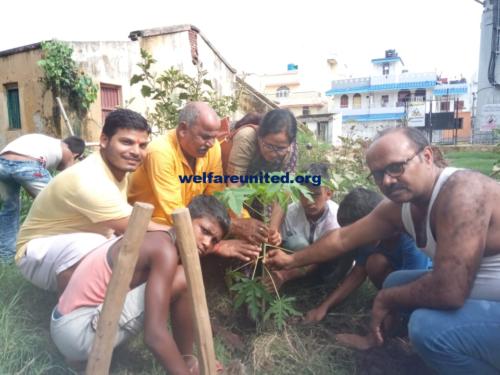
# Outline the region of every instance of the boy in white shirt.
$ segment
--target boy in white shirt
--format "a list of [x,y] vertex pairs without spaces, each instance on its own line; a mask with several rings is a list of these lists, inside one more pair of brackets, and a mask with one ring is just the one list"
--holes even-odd
[[[285,219],[281,227],[282,243],[283,247],[292,251],[299,250],[315,242],[325,234],[340,227],[337,221],[337,216],[338,204],[331,200],[332,190],[324,184],[318,185],[307,184],[312,197],[312,201],[302,195],[300,202],[289,204]],[[275,271],[272,273],[275,284],[278,288],[286,282],[306,275],[314,270],[318,270],[321,276],[328,279],[333,277],[337,278],[337,272],[346,273],[352,264],[352,258],[348,259],[347,258],[323,264],[318,264],[296,269]],[[328,165],[324,163],[314,163],[309,165],[305,173],[311,176],[320,176],[322,181],[328,181],[330,177],[328,170]]]

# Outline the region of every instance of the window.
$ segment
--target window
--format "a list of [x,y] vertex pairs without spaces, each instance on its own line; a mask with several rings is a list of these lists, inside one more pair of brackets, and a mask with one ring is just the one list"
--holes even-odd
[[450,104],[448,96],[444,96],[441,98],[440,107],[440,111],[445,112],[449,112],[450,110]]
[[388,75],[389,73],[389,63],[384,63],[382,67],[383,73],[382,71],[383,75]]
[[398,93],[398,100],[396,104],[397,107],[401,107],[405,106],[405,103],[409,101],[411,97],[411,92],[408,90],[400,90]]
[[316,134],[318,139],[322,141],[327,141],[327,134],[328,122],[326,121],[322,121],[317,123],[317,129]]
[[443,100],[440,104],[440,111],[442,111],[446,112],[450,111],[450,103],[449,101],[443,102]]
[[359,94],[355,94],[353,97],[353,104],[352,108],[355,109],[360,109],[361,107],[361,95]]
[[114,85],[104,84],[100,83],[101,95],[101,101],[102,119],[103,124],[107,116],[107,115],[117,107],[121,105],[121,87]]
[[5,86],[7,97],[7,105],[8,113],[9,129],[21,129],[21,125],[20,106],[18,84],[10,84]]
[[417,89],[415,92],[414,96],[416,101],[425,101],[426,99],[426,90],[424,89]]
[[348,95],[345,95],[345,94],[341,96],[340,103],[340,107],[343,108],[348,108],[349,99]]
[[309,106],[304,106],[302,109],[302,115],[310,115],[310,110]]
[[460,111],[464,109],[464,102],[463,100],[459,100],[455,103],[457,103],[456,106],[457,104],[457,109]]
[[278,88],[276,92],[276,97],[280,98],[281,97],[288,97],[289,95],[290,89],[286,86],[282,86]]
[[389,101],[389,96],[387,95],[382,95],[381,98],[381,107],[388,107]]

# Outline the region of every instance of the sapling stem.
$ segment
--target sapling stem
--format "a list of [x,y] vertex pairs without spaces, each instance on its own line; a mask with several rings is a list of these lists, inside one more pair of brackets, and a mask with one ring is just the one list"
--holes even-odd
[[294,253],[294,251],[278,246],[269,244],[268,243],[264,243],[268,246],[266,247],[272,247],[278,249],[279,249],[288,253]]
[[258,263],[258,259],[255,259],[254,261],[255,263],[254,268],[251,279],[253,280],[255,278],[255,274],[257,269]]
[[269,275],[270,278],[276,294],[278,299],[280,299],[280,296],[277,288],[271,273],[264,264],[263,266],[265,270]]
[[233,270],[232,271],[232,272],[236,272],[246,267],[254,262],[259,260],[263,258],[263,256],[260,256],[255,259],[256,260],[252,260],[248,262],[247,262],[244,264]]
[[[262,272],[261,277],[263,283],[265,279],[265,266],[262,261]],[[262,299],[262,316],[264,316],[266,309],[266,303],[264,299]],[[267,247],[265,243],[262,243],[261,248],[262,246],[262,252],[265,259],[266,256],[266,251]]]

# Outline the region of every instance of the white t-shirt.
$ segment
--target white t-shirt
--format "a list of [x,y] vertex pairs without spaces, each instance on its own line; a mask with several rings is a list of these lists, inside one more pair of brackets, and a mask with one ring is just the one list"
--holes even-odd
[[97,233],[109,237],[114,233],[100,222],[119,219],[130,216],[132,208],[127,201],[127,177],[118,182],[101,157],[100,153],[96,152],[81,162],[59,173],[35,199],[26,219],[23,224],[18,235],[16,260],[24,255],[26,243],[33,239],[68,233],[83,232]]
[[[329,199],[324,213],[316,222],[312,223],[306,217],[304,209],[300,203],[293,203],[289,205],[286,216],[281,228],[283,242],[292,237],[296,238],[299,237],[304,239],[310,244],[316,241],[320,238],[327,232],[340,227],[337,221],[338,204]],[[311,228],[314,228],[314,232],[312,236],[313,241],[311,243]]]
[[48,169],[57,167],[62,159],[62,153],[61,140],[41,134],[36,134],[34,133],[21,136],[8,144],[0,153],[10,152],[38,159],[42,162],[45,162],[45,167]]

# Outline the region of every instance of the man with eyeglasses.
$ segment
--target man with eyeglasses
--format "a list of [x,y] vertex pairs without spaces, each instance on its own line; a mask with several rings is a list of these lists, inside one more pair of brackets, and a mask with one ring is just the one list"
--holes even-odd
[[13,260],[16,244],[16,236],[19,229],[20,203],[20,191],[22,186],[30,196],[35,197],[47,185],[51,178],[50,170],[54,169],[61,171],[71,166],[83,153],[85,149],[85,141],[77,136],[71,136],[61,140],[46,135],[33,133],[24,135],[7,144],[0,152],[0,262],[8,262]]
[[428,365],[443,374],[498,374],[500,370],[500,357],[497,352],[500,345],[500,204],[500,186],[496,181],[477,172],[452,168],[443,168],[435,163],[433,151],[423,133],[413,128],[397,128],[383,131],[373,142],[366,153],[366,160],[376,184],[388,199],[384,200],[368,215],[349,226],[338,229],[302,251],[289,255],[276,251],[271,251],[266,264],[278,269],[289,269],[332,259],[371,242],[384,239],[398,232],[406,232],[415,239],[418,246],[433,259],[434,269],[427,271],[397,271],[389,276],[374,301],[372,311],[371,334],[364,340],[353,340],[353,346],[366,348],[383,343],[382,323],[394,313],[404,311],[411,313],[408,326],[410,339],[415,349]]

